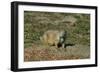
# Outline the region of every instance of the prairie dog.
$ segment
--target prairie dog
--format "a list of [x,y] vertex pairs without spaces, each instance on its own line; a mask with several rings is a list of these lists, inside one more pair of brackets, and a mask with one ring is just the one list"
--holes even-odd
[[41,42],[47,45],[53,46],[51,45],[53,45],[57,47],[58,47],[59,44],[62,45],[63,48],[64,46],[66,36],[66,32],[62,30],[61,31],[55,30],[49,30],[45,32],[41,38],[40,36],[40,40],[43,41]]

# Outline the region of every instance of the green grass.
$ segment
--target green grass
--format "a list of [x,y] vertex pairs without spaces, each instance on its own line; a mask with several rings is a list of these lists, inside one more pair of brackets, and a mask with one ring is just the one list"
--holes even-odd
[[[45,31],[53,29],[60,30],[62,29],[67,31],[67,35],[66,38],[68,38],[64,41],[66,41],[66,44],[84,45],[88,47],[89,47],[90,43],[90,15],[88,14],[81,14],[77,13],[79,14],[73,13],[62,13],[46,12],[39,12],[25,11],[24,14],[24,48],[28,48],[33,46],[33,44],[35,44],[39,46],[39,45],[43,45],[42,44],[39,38],[41,37],[39,36],[42,36]],[[77,21],[72,24],[70,23],[74,21],[75,20],[71,20],[71,18],[69,23],[68,21],[66,22],[68,15],[69,16],[73,19],[73,18],[76,19],[76,20]],[[33,49],[34,51],[34,48]]]

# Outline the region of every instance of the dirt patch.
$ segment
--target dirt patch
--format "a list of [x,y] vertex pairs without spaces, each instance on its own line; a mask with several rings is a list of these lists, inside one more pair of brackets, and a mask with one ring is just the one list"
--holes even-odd
[[49,46],[37,45],[33,44],[33,46],[29,48],[25,48],[24,53],[24,61],[46,61],[50,60],[48,61],[53,60],[63,60],[78,59],[85,59],[90,57],[90,51],[89,46],[83,45],[78,45],[66,46],[66,48],[57,48],[54,46]]

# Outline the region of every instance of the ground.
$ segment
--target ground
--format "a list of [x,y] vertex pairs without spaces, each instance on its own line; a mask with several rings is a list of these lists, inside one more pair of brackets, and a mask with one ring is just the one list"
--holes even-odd
[[[47,12],[39,12],[25,11],[24,14],[24,61],[37,61],[54,60],[58,60],[79,59],[85,59],[90,58],[90,15],[88,14],[65,13],[61,13]],[[52,29],[57,30],[62,30],[62,29],[67,31],[67,34],[65,42],[66,43],[66,47],[64,48],[61,47],[57,48],[55,46],[43,45],[43,44],[40,40],[40,38],[43,34],[45,32],[48,30],[54,30]]]
[[84,45],[80,45],[68,46],[65,48],[57,48],[53,46],[52,47],[40,45],[33,45],[32,47],[28,48],[25,49],[25,56],[24,54],[25,58],[24,56],[26,62],[27,61],[39,61],[43,60],[41,61],[50,60],[48,61],[53,60],[65,60],[68,59],[66,60],[75,59],[84,59],[89,58],[90,54],[90,50],[88,46]]

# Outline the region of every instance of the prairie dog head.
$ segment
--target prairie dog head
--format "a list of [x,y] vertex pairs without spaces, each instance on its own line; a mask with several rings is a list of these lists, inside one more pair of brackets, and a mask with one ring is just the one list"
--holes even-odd
[[62,30],[64,31],[60,31],[59,34],[58,38],[59,36],[59,43],[63,43],[65,41],[66,35],[66,31]]

